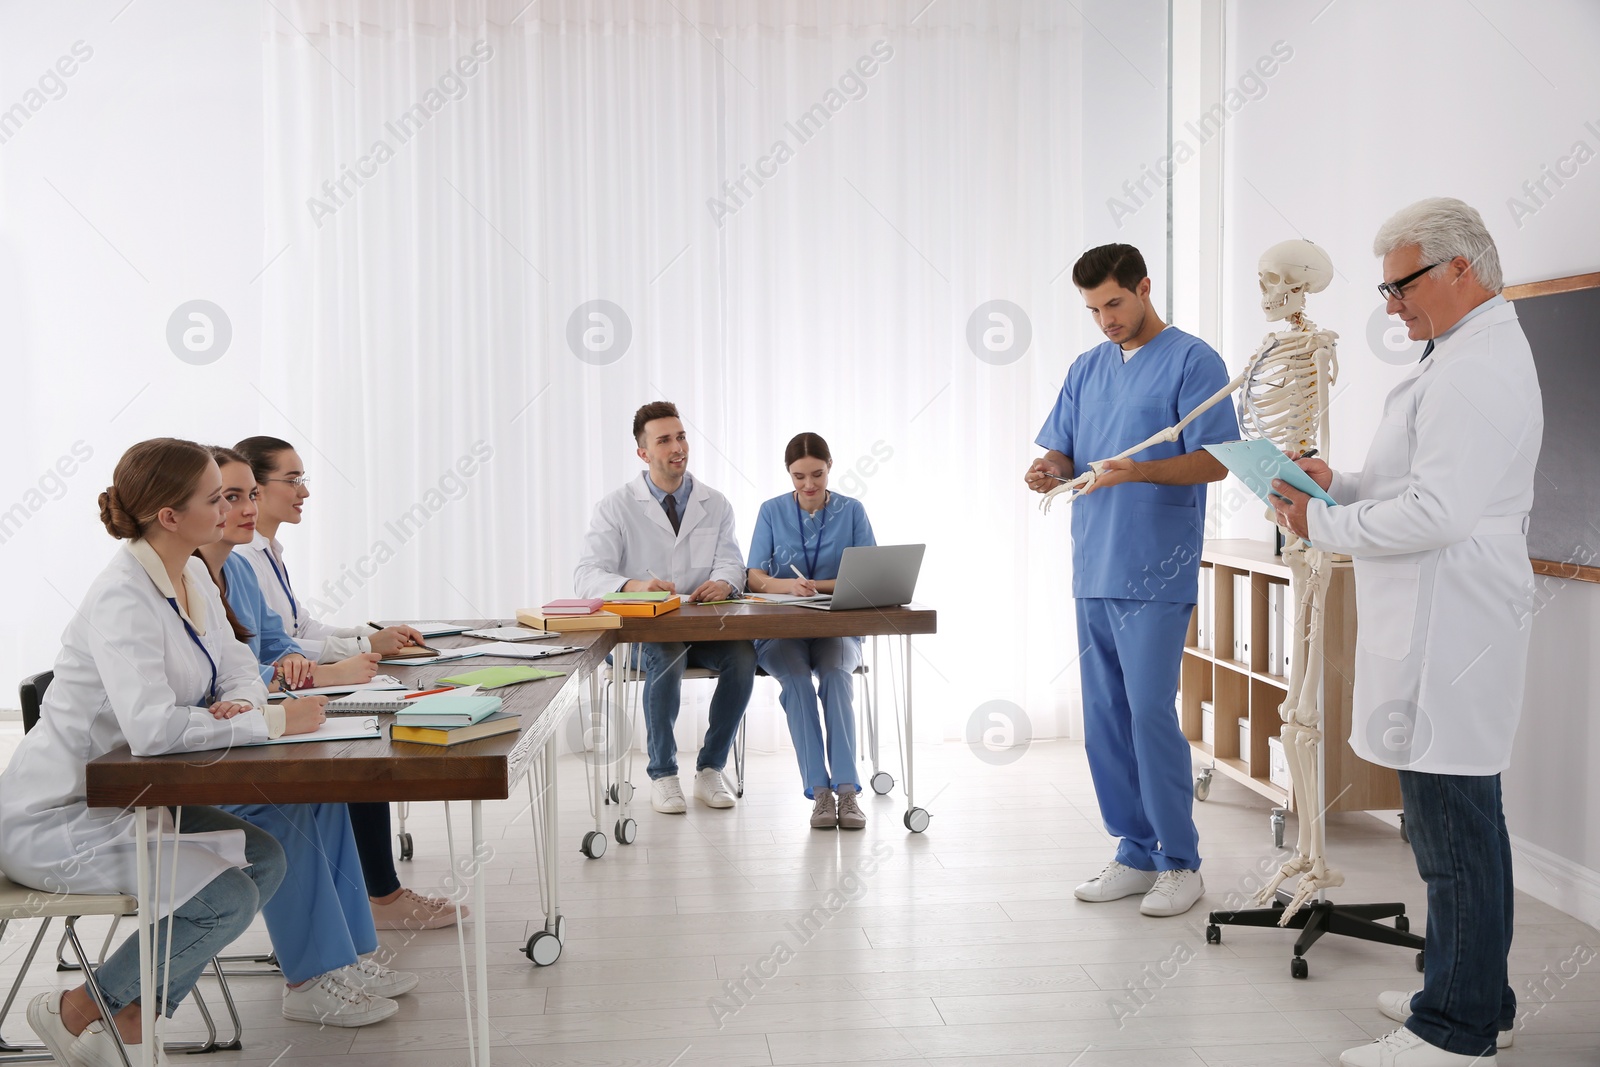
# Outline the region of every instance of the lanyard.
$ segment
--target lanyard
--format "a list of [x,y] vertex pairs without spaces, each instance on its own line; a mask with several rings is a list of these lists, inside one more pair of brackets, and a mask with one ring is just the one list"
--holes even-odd
[[269,547],[265,552],[266,557],[281,587],[290,601],[292,615],[293,631],[297,633],[299,620],[298,613],[298,605],[287,576],[286,567],[281,569],[272,551]]
[[829,516],[827,506],[827,495],[825,500],[818,523],[817,537],[812,551],[808,553],[806,549],[805,516],[796,494],[795,504],[800,533],[801,553],[806,566],[806,577],[811,580],[817,580],[816,567],[820,559],[820,551],[823,534]]
[[211,680],[206,692],[205,703],[207,707],[217,702],[217,669],[215,661],[195,630],[188,620],[183,615],[175,599],[170,597],[166,600],[179,618],[190,638],[203,654],[210,668]]

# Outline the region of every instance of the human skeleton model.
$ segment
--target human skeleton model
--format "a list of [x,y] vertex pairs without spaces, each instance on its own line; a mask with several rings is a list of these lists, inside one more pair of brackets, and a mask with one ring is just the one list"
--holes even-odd
[[[1193,420],[1237,390],[1241,427],[1246,436],[1269,439],[1285,451],[1304,453],[1315,446],[1325,458],[1330,450],[1327,410],[1337,373],[1336,333],[1321,329],[1304,315],[1305,295],[1324,290],[1334,274],[1330,258],[1318,247],[1305,240],[1289,240],[1270,247],[1259,260],[1262,309],[1269,322],[1283,322],[1289,327],[1267,335],[1243,372],[1178,423],[1113,458],[1125,459],[1157,444],[1174,442]],[[1320,694],[1323,663],[1323,614],[1329,578],[1326,554],[1285,529],[1285,554],[1297,591],[1293,637],[1296,643],[1287,698],[1279,711],[1284,723],[1281,735],[1290,770],[1295,804],[1300,814],[1296,853],[1258,894],[1256,904],[1268,905],[1284,881],[1299,876],[1295,891],[1280,920],[1282,926],[1320,891],[1344,884],[1343,874],[1327,865],[1319,747],[1323,739]],[[1104,467],[1104,460],[1092,462],[1087,472],[1054,488],[1040,503],[1046,513],[1058,493],[1070,499],[1096,482]]]

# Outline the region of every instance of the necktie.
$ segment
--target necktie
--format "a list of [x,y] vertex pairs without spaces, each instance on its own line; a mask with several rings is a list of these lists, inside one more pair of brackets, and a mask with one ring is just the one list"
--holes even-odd
[[662,505],[666,513],[675,535],[679,532],[680,524],[680,517],[675,497],[671,494],[667,494],[663,499]]
[[1419,362],[1429,357],[1434,349],[1436,343],[1432,340],[1429,340],[1421,357],[1420,357]]

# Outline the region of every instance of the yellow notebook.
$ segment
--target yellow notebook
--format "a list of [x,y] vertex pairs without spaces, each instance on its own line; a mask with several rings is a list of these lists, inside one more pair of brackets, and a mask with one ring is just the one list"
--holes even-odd
[[677,610],[681,605],[681,597],[674,595],[662,600],[605,602],[601,611],[624,617],[653,617]]

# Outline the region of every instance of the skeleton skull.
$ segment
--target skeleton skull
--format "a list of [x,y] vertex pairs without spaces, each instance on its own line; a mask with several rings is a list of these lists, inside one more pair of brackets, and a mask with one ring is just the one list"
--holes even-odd
[[1306,293],[1317,293],[1326,288],[1334,275],[1331,260],[1324,251],[1309,241],[1294,239],[1273,245],[1261,256],[1258,267],[1262,296],[1262,309],[1268,321],[1284,320],[1303,311]]

